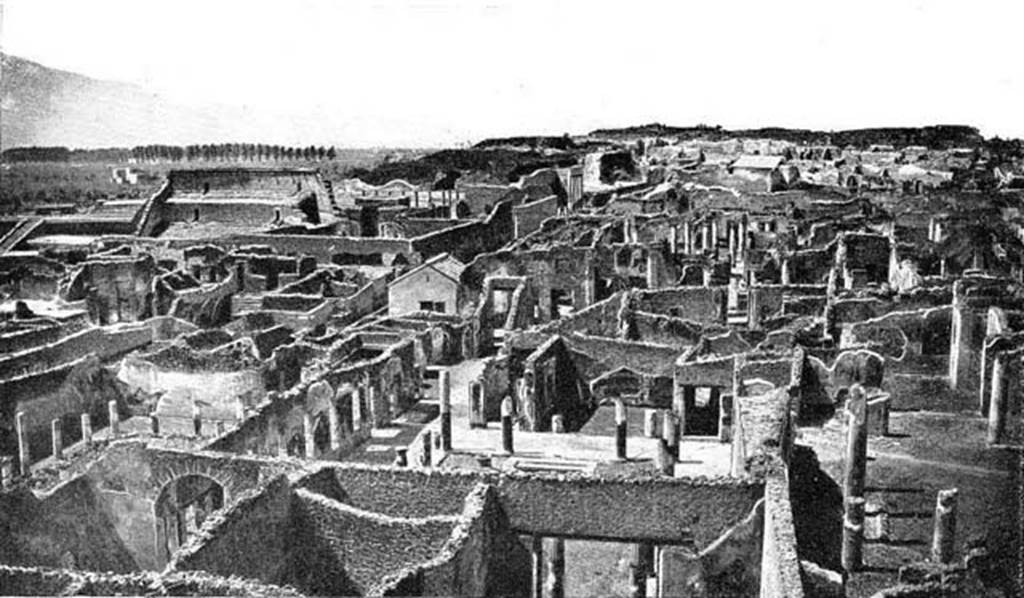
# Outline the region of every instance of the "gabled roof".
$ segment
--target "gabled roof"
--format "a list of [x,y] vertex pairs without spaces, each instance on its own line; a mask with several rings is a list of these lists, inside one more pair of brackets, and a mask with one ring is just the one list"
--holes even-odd
[[447,253],[442,253],[432,258],[420,265],[414,268],[392,281],[389,286],[394,285],[428,268],[432,269],[457,283],[461,283],[461,277],[467,266]]
[[766,155],[742,155],[731,165],[733,168],[750,169],[758,169],[771,170],[780,166],[784,160],[783,156]]

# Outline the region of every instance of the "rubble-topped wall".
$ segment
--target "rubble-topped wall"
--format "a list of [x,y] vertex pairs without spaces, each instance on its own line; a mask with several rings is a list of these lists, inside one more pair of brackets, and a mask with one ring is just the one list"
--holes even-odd
[[63,338],[53,343],[0,357],[0,379],[4,379],[25,373],[53,368],[92,353],[102,360],[145,346],[152,341],[152,329],[142,324],[135,324],[122,327],[90,328]]
[[394,517],[417,518],[440,515],[456,515],[462,511],[466,497],[477,484],[479,478],[469,474],[428,471],[396,468],[375,468],[356,466],[342,467],[326,467],[296,483],[299,488],[307,488],[360,509]]
[[0,565],[0,586],[7,595],[19,595],[56,596],[60,595],[95,596],[145,595],[155,592],[177,592],[183,595],[206,596],[233,596],[279,598],[301,598],[301,594],[290,588],[266,585],[245,579],[220,577],[201,572],[175,572],[159,573],[150,571],[127,573],[84,571],[72,569],[55,569],[43,567],[21,567]]
[[392,517],[362,510],[307,490],[299,489],[294,492],[292,532],[296,550],[293,556],[292,576],[296,585],[311,593],[331,595],[371,594],[382,582],[387,572],[407,568],[433,559],[447,542],[458,520],[452,516],[411,519]]
[[719,324],[724,322],[727,294],[726,287],[677,287],[652,291],[642,291],[637,293],[637,302],[636,306],[638,311],[677,317],[701,324]]
[[760,596],[767,598],[802,598],[804,594],[800,571],[800,564],[797,548],[788,478],[786,472],[779,472],[768,476],[766,480],[765,497],[765,527],[762,547]]
[[175,554],[169,566],[170,571],[200,570],[224,576],[239,576],[268,583],[283,585],[291,584],[290,569],[292,552],[298,548],[292,532],[292,492],[286,479],[282,476],[272,481],[264,488],[254,489],[232,506],[209,517],[199,532]]
[[381,595],[411,595],[410,589],[415,589],[419,595],[428,596],[452,595],[465,596],[527,595],[530,578],[530,557],[516,536],[509,531],[507,518],[498,502],[496,491],[491,486],[479,484],[466,500],[466,507],[450,538],[438,555],[426,563],[389,575],[379,587]]
[[[87,478],[79,477],[41,499],[26,489],[0,493],[0,562],[11,565],[61,567],[124,573],[138,569],[138,565],[107,517]],[[0,584],[0,590],[5,594],[11,593],[11,588]]]

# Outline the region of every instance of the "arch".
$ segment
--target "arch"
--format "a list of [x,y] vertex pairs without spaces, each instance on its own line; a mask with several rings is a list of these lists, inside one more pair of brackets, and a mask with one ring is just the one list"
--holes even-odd
[[215,511],[223,507],[225,500],[225,490],[222,484],[213,478],[202,474],[190,473],[173,479],[163,485],[154,504],[157,544],[157,558],[162,563],[169,561],[171,556],[197,532],[208,517]]

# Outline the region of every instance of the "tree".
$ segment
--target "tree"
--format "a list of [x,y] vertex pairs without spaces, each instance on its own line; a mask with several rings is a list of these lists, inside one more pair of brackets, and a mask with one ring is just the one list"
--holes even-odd
[[326,156],[328,160],[335,160],[337,153],[334,146],[332,146],[327,149]]

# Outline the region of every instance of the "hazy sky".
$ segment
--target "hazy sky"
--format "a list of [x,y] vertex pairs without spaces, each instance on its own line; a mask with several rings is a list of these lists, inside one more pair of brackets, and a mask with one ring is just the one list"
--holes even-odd
[[2,50],[51,66],[95,77],[136,83],[187,104],[240,104],[269,114],[323,114],[326,131],[344,131],[344,139],[327,139],[340,145],[435,145],[474,141],[490,135],[582,133],[594,128],[656,121],[680,125],[704,123],[736,127],[777,125],[828,129],[946,123],[974,124],[987,135],[1024,136],[1024,2],[952,1],[665,1],[411,1],[49,0],[3,0]]

